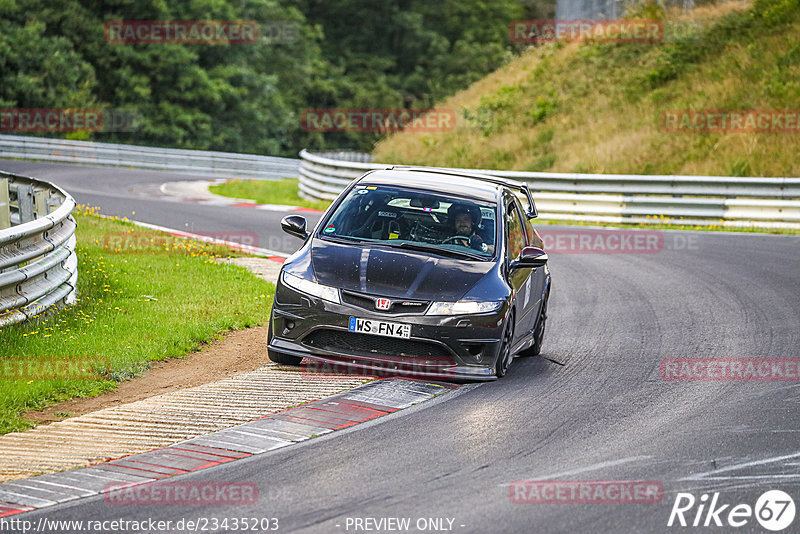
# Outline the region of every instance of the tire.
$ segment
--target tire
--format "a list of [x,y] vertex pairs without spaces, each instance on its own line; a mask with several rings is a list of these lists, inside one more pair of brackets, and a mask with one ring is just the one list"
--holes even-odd
[[270,360],[276,363],[288,365],[299,366],[301,363],[303,358],[284,354],[273,351],[268,348],[273,338],[273,321],[274,311],[272,311],[270,317],[267,336],[267,355]]
[[512,314],[507,321],[503,331],[503,335],[500,350],[495,367],[495,373],[498,378],[505,376],[513,360],[513,355],[511,352],[511,347],[513,339],[513,332],[514,318]]
[[532,356],[538,356],[541,352],[546,328],[547,314],[547,310],[549,298],[549,290],[548,290],[535,328],[534,329],[533,336],[534,342],[532,346],[520,353],[521,356],[529,357]]

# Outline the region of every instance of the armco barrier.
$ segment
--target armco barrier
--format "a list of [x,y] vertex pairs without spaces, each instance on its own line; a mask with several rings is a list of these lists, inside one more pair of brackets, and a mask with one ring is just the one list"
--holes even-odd
[[[744,226],[800,228],[800,178],[770,178],[691,176],[617,175],[527,172],[465,169],[453,169],[487,174],[528,182],[533,192],[542,219],[623,223],[653,222],[653,218],[662,218],[682,224],[717,224],[727,226]],[[312,153],[304,149],[300,154],[300,195],[312,199],[334,199],[349,182],[370,169],[385,169],[391,165],[369,162],[369,155],[354,152]]]
[[163,170],[188,174],[220,178],[279,179],[297,176],[299,161],[295,159],[244,154],[191,150],[158,148],[130,145],[50,139],[37,137],[6,135],[0,135],[0,158],[12,158],[109,166],[117,166],[153,170]]
[[69,194],[53,184],[30,178],[0,171],[0,327],[26,320],[60,303],[70,304],[75,301],[78,272],[75,232],[76,224],[71,215],[76,203]]

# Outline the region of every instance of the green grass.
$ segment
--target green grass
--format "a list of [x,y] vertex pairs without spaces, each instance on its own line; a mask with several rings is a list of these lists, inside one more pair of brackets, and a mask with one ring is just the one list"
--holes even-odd
[[[22,417],[23,412],[75,397],[92,396],[115,388],[119,382],[135,377],[148,367],[148,362],[184,356],[227,330],[246,328],[267,322],[274,286],[238,266],[215,263],[214,257],[238,255],[227,248],[174,238],[121,221],[107,219],[85,212],[78,215],[79,301],[76,305],[32,322],[10,326],[0,330],[0,365],[12,359],[35,363],[56,360],[92,360],[102,379],[46,380],[29,377],[23,380],[10,380],[7,375],[0,375],[0,434],[31,427]],[[156,245],[147,246],[150,237]],[[120,239],[132,235],[136,240]]]
[[210,191],[216,194],[229,197],[254,200],[259,203],[291,205],[323,210],[330,204],[326,201],[309,201],[298,196],[298,179],[286,179],[273,181],[255,180],[245,180],[235,179],[219,185],[210,186]]

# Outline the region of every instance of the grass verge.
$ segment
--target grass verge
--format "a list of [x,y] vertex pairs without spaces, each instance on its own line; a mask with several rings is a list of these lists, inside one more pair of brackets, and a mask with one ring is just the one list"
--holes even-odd
[[[183,356],[227,330],[241,329],[264,323],[268,318],[274,286],[238,266],[214,262],[214,257],[240,255],[224,247],[171,237],[163,233],[140,228],[123,221],[101,218],[88,209],[76,214],[78,224],[79,298],[77,305],[28,323],[14,325],[0,330],[0,362],[5,368],[0,376],[0,433],[22,430],[33,425],[22,418],[24,412],[75,397],[93,396],[115,388],[118,383],[136,376],[148,367],[148,362]],[[90,362],[99,376],[82,379],[61,380],[43,379],[44,373],[55,364],[65,361]],[[19,375],[9,371],[11,362],[27,365],[25,379],[10,379]]]
[[753,131],[686,129],[675,131],[666,128],[665,113],[753,110],[770,111],[787,110],[787,116],[795,117],[800,99],[800,3],[796,0],[735,1],[703,5],[687,13],[665,10],[655,1],[645,2],[630,18],[664,20],[664,40],[654,43],[558,43],[530,47],[521,57],[436,106],[456,110],[457,120],[454,130],[441,132],[402,132],[388,136],[374,150],[375,161],[433,166],[555,172],[735,176],[798,176],[800,139],[795,128],[782,133],[769,128]]
[[312,201],[301,198],[298,194],[299,188],[299,179],[287,179],[271,181],[257,180],[247,180],[235,179],[219,185],[213,185],[209,189],[212,193],[229,197],[254,200],[259,203],[268,204],[278,204],[298,206],[323,210],[330,204],[326,201]]

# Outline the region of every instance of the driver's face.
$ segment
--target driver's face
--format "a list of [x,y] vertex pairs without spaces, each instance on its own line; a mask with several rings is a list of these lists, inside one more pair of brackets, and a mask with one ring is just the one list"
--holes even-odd
[[458,235],[466,236],[470,236],[472,233],[472,216],[468,213],[458,213],[455,218],[455,225],[456,231]]

